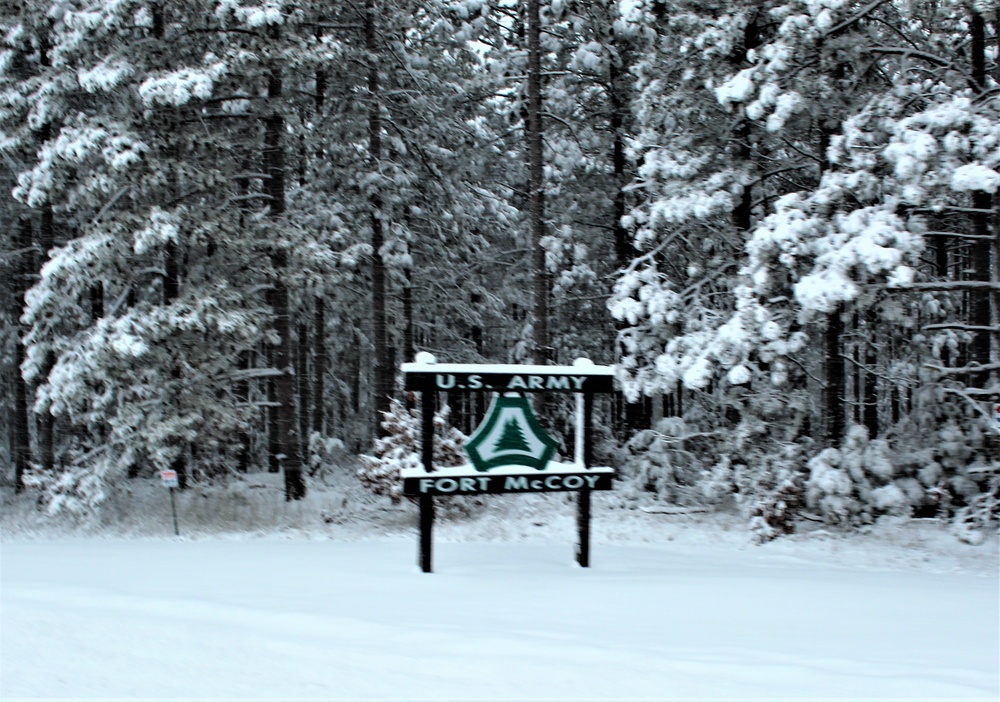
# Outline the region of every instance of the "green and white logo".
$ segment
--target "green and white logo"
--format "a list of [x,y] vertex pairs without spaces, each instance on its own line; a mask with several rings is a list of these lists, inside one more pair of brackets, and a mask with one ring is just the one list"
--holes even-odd
[[464,448],[476,470],[482,472],[501,466],[519,465],[543,471],[555,453],[558,444],[544,429],[533,412],[529,400],[524,397],[508,397],[496,396],[493,401],[483,422],[472,435]]

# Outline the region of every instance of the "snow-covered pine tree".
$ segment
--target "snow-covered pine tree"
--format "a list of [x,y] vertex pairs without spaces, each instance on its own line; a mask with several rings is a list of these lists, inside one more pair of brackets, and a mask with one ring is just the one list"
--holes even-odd
[[[374,455],[360,455],[361,467],[357,470],[357,475],[362,484],[374,494],[389,497],[394,504],[402,500],[402,480],[400,471],[406,469],[421,468],[422,419],[420,409],[407,409],[401,401],[393,399],[388,412],[383,417],[383,435],[374,442]],[[468,438],[449,424],[450,407],[446,405],[434,413],[434,432],[433,458],[435,467],[446,467],[463,465],[468,459],[462,448]]]
[[[70,87],[80,107],[23,172],[15,195],[31,207],[52,196],[56,212],[74,225],[73,238],[58,250],[29,296],[26,377],[42,377],[44,354],[51,349],[57,359],[35,405],[67,418],[75,427],[71,452],[55,475],[42,470],[35,479],[53,492],[53,504],[92,505],[119,475],[188,460],[189,474],[206,478],[232,467],[247,448],[238,440],[260,424],[261,414],[238,386],[273,373],[269,368],[245,367],[252,351],[275,338],[263,293],[278,271],[260,264],[262,253],[293,248],[295,279],[327,273],[332,256],[310,243],[302,230],[289,224],[274,226],[264,218],[263,182],[274,183],[260,165],[262,105],[266,94],[266,58],[284,54],[313,67],[332,50],[316,40],[306,7],[283,15],[278,7],[216,7],[193,1],[165,4],[104,4],[82,11],[66,8],[52,27],[53,68]],[[285,39],[269,36],[266,27],[287,22],[296,29]],[[46,95],[30,94],[29,107],[40,110]],[[95,281],[102,283],[102,296],[91,296]]]
[[[369,14],[345,7],[331,22],[357,61],[344,61],[328,68],[329,98],[344,114],[319,126],[329,134],[328,164],[317,177],[344,198],[343,216],[369,259],[355,271],[362,296],[339,290],[339,300],[326,307],[334,324],[357,324],[350,334],[364,344],[348,343],[341,352],[347,365],[361,376],[355,387],[342,388],[356,397],[362,422],[378,411],[372,399],[393,396],[395,369],[418,349],[431,350],[442,359],[475,360],[502,353],[504,330],[499,316],[505,302],[494,282],[505,270],[511,247],[506,240],[516,219],[506,184],[511,159],[498,132],[505,127],[489,110],[493,79],[481,69],[483,60],[463,39],[461,16],[447,3],[415,3],[405,11],[396,4],[394,13],[374,12],[374,32],[366,32]],[[375,382],[373,362],[386,369]],[[357,315],[359,308],[372,310],[371,314]]]
[[645,41],[635,71],[639,78],[636,118],[639,132],[631,155],[638,165],[637,192],[642,201],[627,218],[638,254],[618,279],[610,305],[613,316],[621,322],[619,375],[627,396],[674,397],[685,387],[684,417],[666,419],[648,436],[640,434],[632,445],[639,475],[650,460],[672,476],[670,481],[650,481],[676,498],[675,483],[689,499],[700,500],[697,483],[714,496],[727,497],[737,480],[745,497],[776,486],[776,478],[762,470],[758,480],[748,477],[746,463],[761,465],[769,451],[781,455],[780,445],[795,440],[807,415],[808,399],[800,386],[780,397],[769,388],[768,375],[788,372],[782,365],[758,367],[745,361],[752,342],[742,327],[727,322],[740,304],[735,294],[743,248],[768,198],[815,165],[812,160],[796,154],[775,174],[775,138],[733,98],[735,87],[728,82],[753,64],[755,53],[773,30],[766,7],[754,2],[730,5],[724,13],[699,3],[634,3],[622,21],[631,33]]
[[[932,269],[922,265],[926,231],[940,238],[960,229],[963,217],[974,239],[988,208],[970,206],[968,192],[995,193],[995,165],[982,143],[993,143],[994,106],[988,96],[973,99],[993,84],[986,54],[972,48],[997,35],[984,19],[982,39],[976,39],[977,7],[947,2],[930,7],[909,3],[786,3],[765,8],[776,24],[749,59],[749,65],[715,85],[718,99],[744,109],[748,118],[761,122],[762,154],[779,158],[778,169],[795,153],[812,154],[821,170],[818,179],[786,181],[762,202],[773,205],[773,213],[760,220],[745,248],[744,284],[734,288],[737,309],[701,344],[702,370],[768,369],[776,385],[786,387],[789,372],[801,367],[814,376],[821,367],[807,340],[820,338],[822,317],[838,321],[842,310],[855,310],[867,321],[867,332],[900,339],[897,357],[879,360],[883,375],[907,366],[924,369],[912,377],[917,398],[930,392],[937,400],[937,420],[918,405],[909,414],[940,433],[936,447],[911,465],[878,475],[886,489],[864,496],[862,514],[926,505],[939,479],[964,501],[984,482],[969,479],[967,463],[976,464],[982,430],[955,403],[941,402],[947,392],[974,397],[954,382],[962,374],[990,371],[988,366],[967,364],[951,369],[929,362],[922,348],[938,355],[952,337],[951,359],[964,352],[957,333],[990,330],[983,324],[930,323],[938,341],[906,331],[928,315],[965,308],[984,317],[970,291],[996,284],[990,281],[957,282],[950,279],[961,248],[938,247]],[[819,485],[834,485],[828,477],[841,474],[850,493],[866,485],[864,462],[838,463],[847,447],[834,444],[822,462],[829,470],[812,463],[806,488],[812,506],[837,521],[844,501],[823,501]],[[967,435],[962,456],[948,456],[945,470],[937,463],[954,434]],[[671,368],[680,355],[670,347],[676,335],[669,334],[665,353],[656,358],[656,376]],[[617,311],[639,315],[655,297],[647,291]],[[891,395],[899,375],[880,391],[894,418],[900,415],[899,398]],[[828,399],[841,392],[841,378],[827,375]],[[841,356],[839,343],[826,343],[826,360]],[[809,144],[807,126],[812,124],[830,141],[822,138]],[[968,61],[948,59],[968,44]],[[827,402],[825,414],[841,413],[835,402]],[[946,280],[920,280],[923,270]],[[903,291],[923,291],[923,300]],[[845,440],[860,441],[853,429]]]

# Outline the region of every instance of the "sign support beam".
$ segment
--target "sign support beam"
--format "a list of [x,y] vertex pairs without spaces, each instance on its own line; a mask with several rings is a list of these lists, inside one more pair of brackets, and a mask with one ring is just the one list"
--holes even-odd
[[[591,507],[591,490],[586,488],[579,491],[578,498],[577,524],[578,528],[577,561],[580,567],[590,567],[590,529]],[[589,470],[592,466],[593,443],[592,437],[593,393],[587,392],[583,394],[583,410],[582,415],[583,435],[576,440],[583,440],[582,455],[582,461],[585,468]]]
[[[422,572],[427,573],[432,572],[432,537],[435,507],[433,496],[428,494],[419,497],[419,513],[420,545],[419,564]],[[429,474],[433,472],[434,417],[436,410],[436,391],[428,389],[421,392],[422,418],[422,437],[421,454],[424,471]]]
[[169,488],[171,507],[173,525],[175,536],[179,536],[179,532],[175,499],[175,490],[174,486]]

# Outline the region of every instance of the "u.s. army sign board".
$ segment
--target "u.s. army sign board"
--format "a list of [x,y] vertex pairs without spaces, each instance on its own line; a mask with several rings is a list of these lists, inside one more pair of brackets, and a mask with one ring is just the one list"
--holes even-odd
[[587,367],[530,366],[526,365],[432,364],[403,363],[405,390],[419,391],[520,392],[608,393],[613,390],[613,374],[610,368],[591,365]]

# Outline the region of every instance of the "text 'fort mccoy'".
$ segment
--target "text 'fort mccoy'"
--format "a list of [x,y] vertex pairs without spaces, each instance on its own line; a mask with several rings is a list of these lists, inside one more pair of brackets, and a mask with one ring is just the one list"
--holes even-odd
[[588,472],[570,474],[540,473],[525,475],[436,476],[432,474],[419,477],[404,477],[404,494],[414,496],[424,495],[485,494],[495,494],[517,492],[539,492],[591,490],[610,490],[612,486],[612,474],[608,472]]

